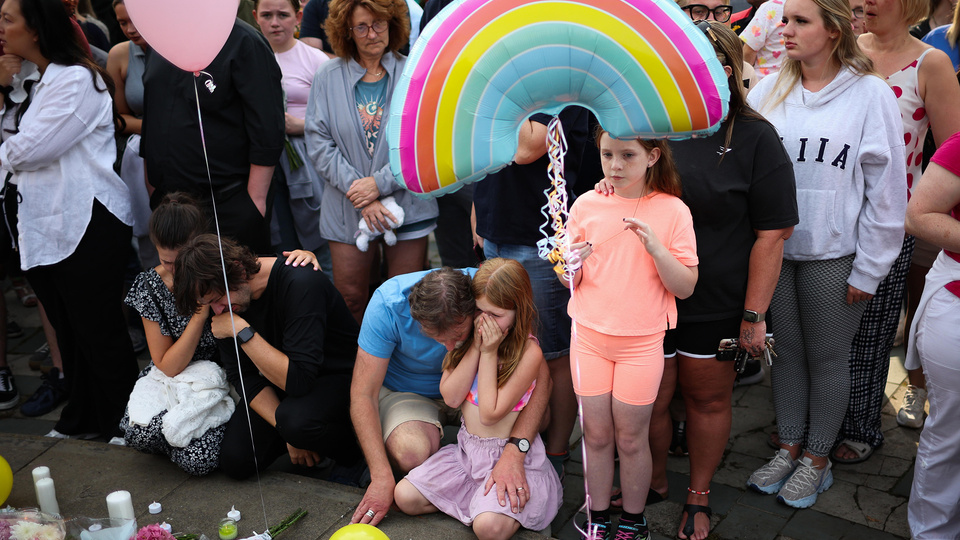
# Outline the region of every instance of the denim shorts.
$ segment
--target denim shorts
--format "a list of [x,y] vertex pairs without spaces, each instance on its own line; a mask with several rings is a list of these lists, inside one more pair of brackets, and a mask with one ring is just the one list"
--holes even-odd
[[498,245],[491,241],[484,240],[484,255],[488,258],[500,257],[516,260],[521,263],[529,274],[533,290],[534,300],[538,314],[538,330],[537,334],[545,359],[550,360],[569,354],[570,343],[571,321],[567,313],[567,306],[570,299],[570,291],[562,285],[553,269],[553,264],[539,258],[537,248],[523,245]]

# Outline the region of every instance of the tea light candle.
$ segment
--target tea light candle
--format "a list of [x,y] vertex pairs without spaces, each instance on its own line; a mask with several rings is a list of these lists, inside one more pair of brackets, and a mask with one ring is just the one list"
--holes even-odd
[[134,509],[131,496],[129,492],[124,490],[121,490],[110,493],[106,498],[108,511],[109,518],[131,519],[135,519]]
[[227,513],[227,517],[235,521],[235,522],[239,522],[241,519],[241,515],[240,511],[236,510],[234,505],[232,506],[230,511]]
[[229,518],[225,518],[220,521],[218,529],[218,533],[220,540],[235,540],[238,535],[238,529],[235,521]]
[[42,478],[36,482],[35,487],[37,494],[38,505],[42,511],[50,514],[59,515],[60,511],[56,498],[54,482],[52,478]]
[[172,533],[172,526],[165,522],[163,522],[158,525],[168,533]]

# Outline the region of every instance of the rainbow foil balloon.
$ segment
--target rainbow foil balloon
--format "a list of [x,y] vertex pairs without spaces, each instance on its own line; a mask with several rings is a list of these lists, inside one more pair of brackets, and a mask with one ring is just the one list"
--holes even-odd
[[685,138],[715,131],[726,114],[729,93],[724,72],[707,38],[672,0],[456,0],[432,20],[415,44],[394,93],[387,132],[392,170],[400,184],[415,193],[431,197],[454,191],[508,165],[516,154],[519,127],[534,112],[557,114],[567,105],[578,104],[590,109],[608,132],[619,138]]

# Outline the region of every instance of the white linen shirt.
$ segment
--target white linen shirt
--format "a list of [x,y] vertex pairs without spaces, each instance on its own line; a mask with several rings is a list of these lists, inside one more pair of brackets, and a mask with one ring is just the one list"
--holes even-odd
[[19,212],[19,247],[22,269],[54,264],[63,260],[75,251],[89,224],[95,198],[125,224],[132,224],[132,213],[127,188],[113,170],[116,151],[111,97],[104,82],[97,75],[96,90],[90,71],[84,67],[50,64],[34,88],[34,98],[20,122],[20,132],[8,138],[0,147],[0,170],[3,176],[12,173],[20,195]]

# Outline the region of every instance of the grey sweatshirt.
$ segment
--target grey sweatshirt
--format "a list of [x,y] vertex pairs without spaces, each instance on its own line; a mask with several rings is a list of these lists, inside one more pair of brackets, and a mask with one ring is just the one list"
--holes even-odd
[[778,130],[788,154],[794,161],[800,221],[784,248],[784,259],[800,261],[832,259],[855,254],[853,269],[847,281],[852,286],[871,294],[888,273],[902,247],[907,193],[902,122],[894,93],[883,80],[875,76],[860,76],[843,67],[834,80],[818,92],[808,92],[799,84],[790,90],[785,100],[773,108],[769,108],[777,77],[764,78],[748,97],[748,102],[768,118]]

